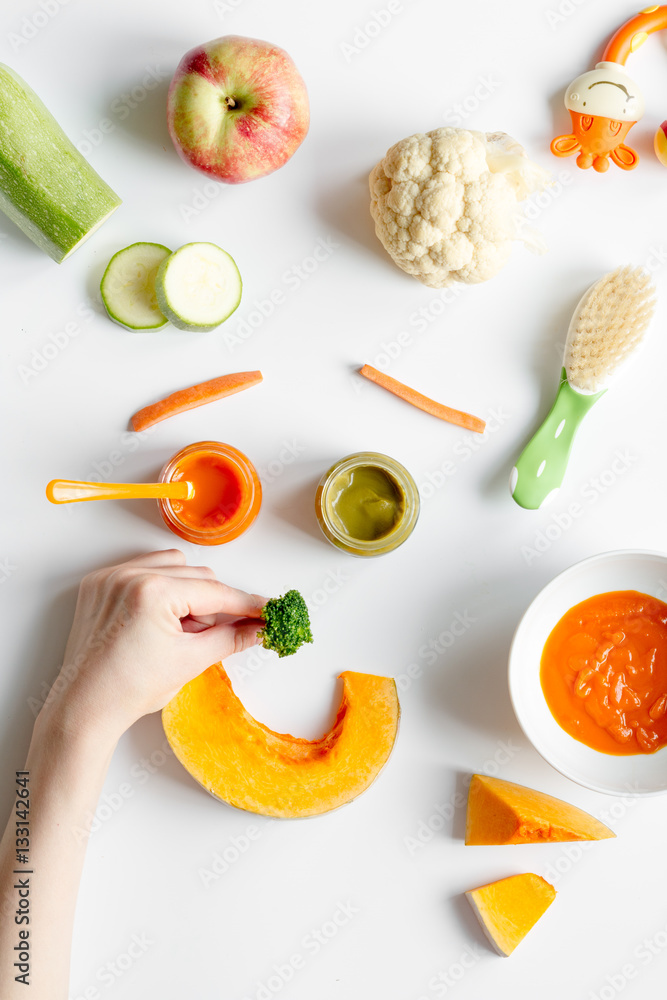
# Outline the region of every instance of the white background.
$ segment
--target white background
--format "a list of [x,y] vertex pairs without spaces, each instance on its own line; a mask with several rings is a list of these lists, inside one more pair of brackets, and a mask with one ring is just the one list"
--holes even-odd
[[[314,608],[315,644],[285,663],[238,657],[228,668],[249,711],[275,729],[314,738],[334,719],[342,668],[401,676],[402,725],[393,757],[374,787],[346,809],[306,822],[272,822],[235,811],[207,796],[162,749],[160,718],[144,718],[122,741],[109,772],[103,818],[89,845],[75,931],[71,997],[241,1000],[247,998],[431,1000],[439,996],[648,997],[665,986],[667,946],[663,877],[667,798],[625,802],[588,792],[556,774],[526,743],[513,716],[506,687],[507,650],[516,622],[537,591],[560,570],[583,557],[615,547],[664,548],[664,311],[631,372],[593,410],[580,434],[562,493],[551,508],[533,514],[515,507],[507,492],[508,469],[552,402],[560,367],[560,348],[573,307],[588,284],[622,262],[648,263],[665,299],[667,172],[651,155],[652,133],[666,115],[667,57],[659,35],[631,58],[631,72],[647,93],[647,114],[627,140],[643,154],[637,171],[599,176],[549,154],[550,138],[570,129],[561,96],[570,80],[593,65],[607,38],[635,9],[617,0],[558,0],[402,1],[384,29],[364,28],[386,3],[281,1],[70,0],[53,14],[54,0],[3,5],[0,57],[26,78],[125,204],[75,256],[58,268],[7,221],[1,222],[3,433],[2,599],[5,655],[1,678],[3,787],[24,761],[35,706],[58,671],[80,576],[95,567],[174,542],[151,502],[48,506],[43,487],[53,477],[85,478],[115,463],[112,479],[152,481],[169,455],[203,437],[226,441],[246,452],[265,476],[264,508],[252,532],[226,547],[184,547],[189,561],[211,565],[225,582],[271,595],[299,587]],[[532,212],[551,249],[539,258],[517,245],[507,270],[486,285],[467,288],[450,304],[394,267],[376,240],[368,212],[367,173],[394,141],[447,123],[512,133],[560,181]],[[177,158],[167,134],[164,106],[169,78],[186,49],[227,32],[266,38],[289,51],[307,82],[312,104],[311,132],[291,163],[267,178],[237,187],[213,186]],[[133,335],[108,321],[97,298],[100,276],[113,251],[140,239],[178,246],[198,238],[218,243],[234,254],[244,278],[244,302],[224,327],[203,337],[175,330]],[[362,448],[386,452],[405,464],[425,490],[420,522],[409,542],[393,554],[365,562],[338,552],[320,536],[313,512],[314,485],[334,460]],[[619,839],[589,846],[463,847],[464,808],[450,808],[474,771],[492,772],[561,796],[610,821]],[[483,882],[530,870],[555,882],[558,900],[507,962],[491,953],[462,893]],[[265,374],[261,387],[160,424],[136,446],[126,430],[131,413],[170,391],[227,371],[258,368]],[[436,398],[489,419],[483,439],[415,411],[352,374],[367,361]],[[228,870],[204,886],[201,870],[245,836],[256,837]],[[277,288],[286,301],[240,342],[239,326]],[[293,276],[321,239],[337,248],[298,288]],[[310,934],[342,914],[340,903],[356,912],[321,947]],[[39,373],[37,357],[72,322],[76,332]],[[149,73],[159,84],[130,109],[125,98]],[[457,613],[475,620],[449,649],[447,632]],[[134,934],[152,942],[128,969],[125,955]],[[296,953],[305,964],[285,986],[276,975]],[[447,460],[456,472],[435,490],[430,483]],[[392,345],[403,330],[412,342],[398,353]],[[424,653],[444,633],[437,657]],[[407,683],[410,663],[422,674]]]

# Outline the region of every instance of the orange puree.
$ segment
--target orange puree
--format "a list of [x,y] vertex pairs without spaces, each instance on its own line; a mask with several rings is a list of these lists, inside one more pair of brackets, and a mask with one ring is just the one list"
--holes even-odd
[[633,755],[653,752],[667,744],[667,604],[645,594],[634,591],[620,591],[596,595],[571,608],[560,620],[547,639],[541,659],[541,684],[549,709],[560,726],[573,737],[596,750],[615,755]]
[[236,448],[220,442],[204,441],[187,446],[170,459],[161,474],[161,481],[168,482],[186,481],[193,485],[194,491],[192,498],[181,501],[162,499],[158,501],[161,514],[168,527],[180,537],[196,544],[215,545],[233,540],[249,528],[260,511],[262,493],[260,481],[256,470],[248,458]]
[[238,468],[227,459],[213,454],[201,453],[194,453],[181,460],[171,480],[176,481],[186,480],[192,482],[194,489],[194,495],[190,500],[172,502],[172,508],[180,521],[193,527],[206,530],[218,528],[237,513],[241,505],[243,494],[243,484],[239,477]]

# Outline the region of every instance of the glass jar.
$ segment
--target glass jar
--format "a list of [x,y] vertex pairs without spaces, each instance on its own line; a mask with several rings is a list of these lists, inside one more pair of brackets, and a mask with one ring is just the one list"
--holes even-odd
[[315,501],[316,515],[325,537],[335,546],[354,555],[367,557],[384,554],[397,548],[409,537],[418,519],[420,504],[418,489],[410,473],[399,463],[388,456],[373,452],[360,452],[343,458],[327,471],[318,484]]
[[237,449],[227,444],[211,441],[201,441],[185,447],[170,459],[161,471],[160,482],[191,481],[194,486],[194,496],[188,500],[158,500],[161,516],[170,530],[187,541],[201,545],[216,545],[231,541],[248,529],[257,517],[261,505],[262,491],[258,473],[248,458]]

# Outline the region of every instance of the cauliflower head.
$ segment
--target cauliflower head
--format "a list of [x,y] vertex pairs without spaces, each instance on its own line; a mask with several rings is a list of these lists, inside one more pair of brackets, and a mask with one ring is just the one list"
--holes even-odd
[[429,133],[412,135],[394,144],[370,174],[371,211],[378,238],[398,266],[429,287],[443,288],[455,281],[478,284],[494,276],[507,264],[513,241],[519,239],[538,253],[546,249],[538,235],[526,228],[520,202],[549,182],[548,172],[530,161],[521,145],[505,133],[485,133],[443,126]]

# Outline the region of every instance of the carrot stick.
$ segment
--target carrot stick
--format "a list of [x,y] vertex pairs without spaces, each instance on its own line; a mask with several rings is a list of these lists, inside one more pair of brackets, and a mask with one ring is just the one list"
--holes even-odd
[[262,382],[263,377],[260,371],[251,371],[224,375],[175,392],[161,400],[137,411],[130,419],[133,429],[138,432],[144,430],[158,422],[174,415],[236,393]]
[[414,406],[438,418],[448,422],[479,433],[483,433],[486,425],[484,421],[467,413],[450,408],[427,397],[369,365],[364,365],[360,370],[361,375]]

